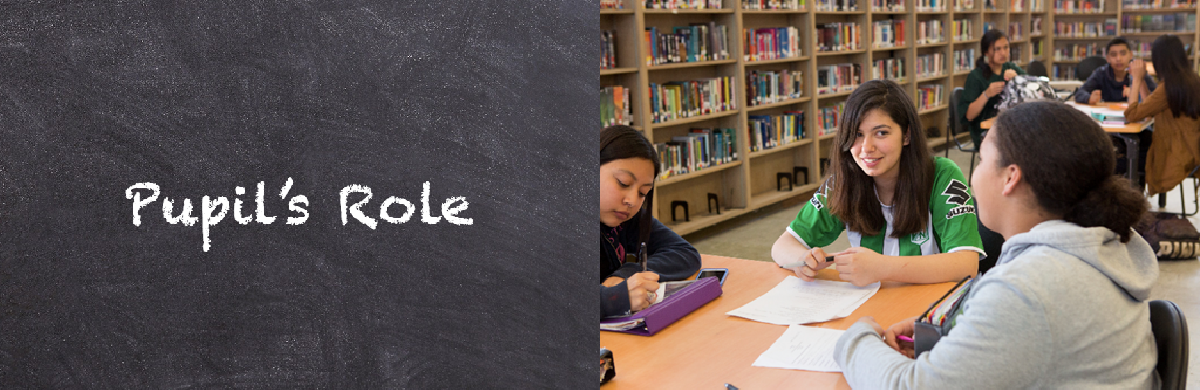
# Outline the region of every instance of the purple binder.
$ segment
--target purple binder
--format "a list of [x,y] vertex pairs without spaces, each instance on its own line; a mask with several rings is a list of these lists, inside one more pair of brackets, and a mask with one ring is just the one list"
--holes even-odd
[[668,297],[661,302],[630,316],[606,318],[602,319],[601,323],[612,323],[628,321],[644,317],[644,327],[639,327],[619,332],[645,336],[653,335],[667,326],[716,298],[722,294],[721,285],[717,277],[709,277],[700,279]]

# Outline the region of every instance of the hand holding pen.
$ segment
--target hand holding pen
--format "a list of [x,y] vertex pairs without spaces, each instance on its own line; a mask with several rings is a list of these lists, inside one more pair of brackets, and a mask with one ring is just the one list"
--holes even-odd
[[819,270],[826,268],[834,262],[834,255],[829,255],[821,248],[812,248],[801,255],[800,261],[792,263],[779,264],[781,268],[785,268],[791,270],[800,278],[805,281],[813,281]]
[[884,341],[891,347],[902,354],[910,358],[914,358],[914,341],[913,339],[915,322],[919,317],[912,317],[900,321],[890,326],[884,334]]

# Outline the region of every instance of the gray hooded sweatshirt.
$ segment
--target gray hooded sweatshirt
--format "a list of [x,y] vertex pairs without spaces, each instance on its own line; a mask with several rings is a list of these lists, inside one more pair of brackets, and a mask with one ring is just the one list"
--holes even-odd
[[838,341],[834,355],[851,387],[863,389],[979,389],[991,388],[1102,389],[1143,389],[1159,387],[1159,378],[1154,370],[1157,358],[1146,299],[1159,274],[1156,258],[1148,244],[1136,233],[1123,245],[1116,234],[1105,228],[1085,228],[1061,220],[1045,221],[1027,232],[1013,236],[1005,243],[997,266],[976,281],[966,297],[962,314],[956,318],[955,327],[931,350],[912,360],[891,349],[868,324],[858,323],[850,327]]

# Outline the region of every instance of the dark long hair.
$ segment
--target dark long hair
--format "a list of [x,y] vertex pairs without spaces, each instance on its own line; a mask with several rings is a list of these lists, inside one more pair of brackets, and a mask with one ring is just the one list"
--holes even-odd
[[902,136],[909,142],[902,147],[899,163],[899,174],[894,191],[894,203],[893,236],[898,237],[926,230],[929,204],[934,177],[934,163],[914,104],[901,86],[891,81],[872,80],[862,84],[848,97],[835,141],[831,159],[832,191],[828,192],[829,210],[846,223],[848,229],[869,235],[877,234],[886,227],[886,221],[879,206],[879,200],[874,190],[874,180],[860,169],[853,157],[851,149],[864,117],[872,110],[880,109],[901,127]]
[[984,33],[981,39],[981,55],[976,64],[976,69],[980,69],[986,80],[992,73],[988,59],[988,52],[992,49],[995,42],[1001,39],[1008,39],[1007,35],[1001,31],[993,29]]
[[[660,172],[660,162],[654,145],[638,131],[626,125],[613,125],[602,130],[600,138],[600,166],[615,160],[631,158],[643,158],[651,161],[654,167],[654,178],[657,178]],[[639,242],[646,242],[651,229],[653,218],[653,186],[648,193],[640,211],[638,212]]]
[[1151,57],[1154,67],[1161,82],[1159,88],[1165,88],[1166,98],[1168,106],[1176,118],[1185,115],[1192,118],[1200,119],[1200,77],[1195,72],[1191,71],[1182,42],[1176,35],[1162,35],[1153,41]]
[[[1111,140],[1096,122],[1082,112],[1062,103],[1039,101],[1020,104],[1000,113],[992,131],[986,136],[995,138],[999,167],[1015,164],[1020,167],[1023,180],[1030,185],[1041,208],[1068,221],[1084,227],[1105,227],[1119,235],[1121,242],[1129,242],[1131,230],[1148,208],[1145,198],[1137,191],[1132,189],[1128,180],[1113,175],[1115,160]],[[1047,134],[1053,134],[1054,142],[1047,142]]]

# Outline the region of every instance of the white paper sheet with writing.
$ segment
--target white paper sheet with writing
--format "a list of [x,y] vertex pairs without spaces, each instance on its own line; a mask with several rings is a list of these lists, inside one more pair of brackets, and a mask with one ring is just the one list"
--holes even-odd
[[771,347],[757,358],[753,366],[789,369],[826,372],[842,372],[833,357],[833,353],[837,341],[844,332],[843,330],[817,328],[800,325],[791,325],[784,333]]
[[863,303],[879,290],[879,282],[863,287],[855,287],[851,283],[819,280],[807,283],[795,276],[788,276],[770,291],[741,307],[725,314],[741,317],[760,322],[783,325],[803,324],[821,322],[848,316]]

